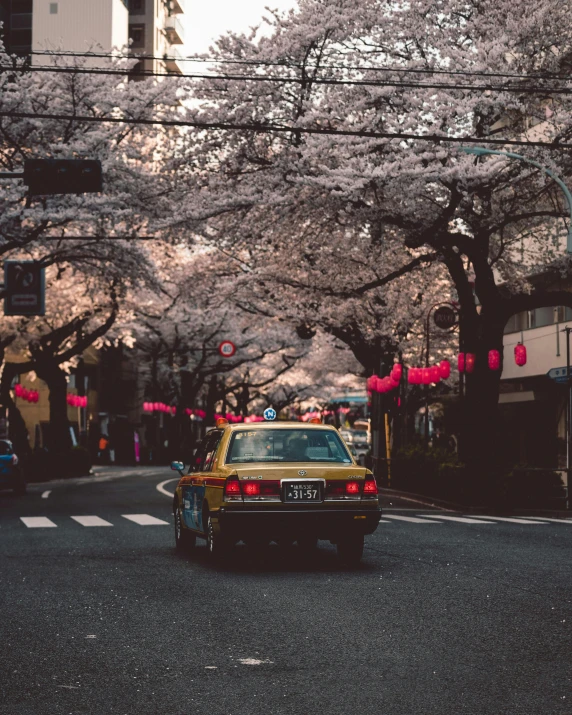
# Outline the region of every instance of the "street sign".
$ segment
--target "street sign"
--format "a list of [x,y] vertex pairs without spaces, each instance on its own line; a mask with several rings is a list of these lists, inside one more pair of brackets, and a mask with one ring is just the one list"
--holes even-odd
[[[566,367],[557,367],[549,370],[546,374],[549,378],[558,383],[566,383],[568,380]],[[572,377],[572,366],[570,369],[570,374]]]
[[26,316],[45,315],[45,267],[36,261],[14,261],[10,260],[4,262],[4,288],[5,292],[4,305],[4,313],[8,316]]
[[236,345],[232,342],[227,340],[220,343],[218,350],[220,355],[228,358],[233,356],[236,352]]
[[450,329],[456,326],[458,322],[457,312],[452,307],[442,306],[435,311],[433,315],[434,322],[437,327],[444,330]]
[[32,159],[24,161],[24,184],[28,186],[29,196],[63,194],[79,194],[103,191],[102,167],[100,160],[84,159]]

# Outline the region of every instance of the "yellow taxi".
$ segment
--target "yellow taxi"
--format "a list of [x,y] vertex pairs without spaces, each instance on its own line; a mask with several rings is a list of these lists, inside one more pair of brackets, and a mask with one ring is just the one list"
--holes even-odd
[[209,431],[196,452],[192,469],[185,476],[183,463],[174,461],[170,467],[182,474],[173,499],[176,546],[181,549],[194,548],[197,537],[206,538],[208,551],[214,559],[223,556],[238,541],[260,546],[275,540],[280,546],[296,543],[304,556],[315,550],[319,538],[337,545],[338,557],[347,564],[355,564],[361,560],[365,536],[376,531],[381,515],[376,482],[371,471],[358,465],[335,427],[330,425],[293,422],[265,422],[250,424],[232,424],[219,419],[216,429]]

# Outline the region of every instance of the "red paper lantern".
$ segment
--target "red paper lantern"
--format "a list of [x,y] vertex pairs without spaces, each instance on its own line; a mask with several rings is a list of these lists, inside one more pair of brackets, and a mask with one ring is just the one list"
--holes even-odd
[[527,361],[527,352],[526,347],[522,343],[518,343],[514,349],[515,362],[517,366],[524,366]]
[[409,384],[416,384],[415,379],[416,381],[416,372],[417,368],[412,367],[408,369],[407,376],[407,380]]
[[422,384],[427,385],[431,384],[432,381],[431,368],[425,367],[427,368],[422,368],[421,371],[422,378],[421,380]]
[[460,353],[458,354],[457,363],[459,373],[464,373],[465,371],[465,353]]
[[403,369],[402,365],[399,363],[397,363],[393,365],[390,376],[394,382],[399,383],[402,377],[402,373]]
[[176,406],[171,406],[171,414],[174,415],[176,414]]
[[18,397],[22,397],[23,387],[21,383],[17,383],[14,388],[15,395]]
[[431,382],[436,384],[440,382],[441,379],[440,370],[439,366],[436,365],[429,368],[429,369],[431,373]]
[[488,365],[490,370],[497,371],[500,369],[500,354],[498,350],[494,349],[489,351],[488,356]]
[[441,378],[443,379],[447,379],[450,377],[451,369],[450,362],[447,360],[442,360],[439,365],[439,369]]
[[465,356],[465,371],[468,373],[473,373],[475,365],[475,354],[471,353],[466,353]]

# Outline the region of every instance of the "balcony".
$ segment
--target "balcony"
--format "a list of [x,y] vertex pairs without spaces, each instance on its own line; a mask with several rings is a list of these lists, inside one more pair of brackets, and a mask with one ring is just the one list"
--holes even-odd
[[171,14],[180,14],[185,12],[185,0],[170,0],[169,5],[169,10]]
[[168,55],[165,55],[163,59],[168,72],[176,74],[182,74],[182,55],[180,51],[176,46],[172,46],[169,50]]
[[170,44],[184,44],[184,29],[182,23],[176,15],[173,15],[166,18],[164,29],[168,40]]

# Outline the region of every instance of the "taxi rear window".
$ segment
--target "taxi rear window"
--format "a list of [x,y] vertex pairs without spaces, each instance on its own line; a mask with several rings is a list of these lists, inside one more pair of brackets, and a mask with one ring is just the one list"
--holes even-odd
[[233,433],[227,453],[226,463],[277,462],[285,463],[308,462],[318,462],[351,463],[351,458],[337,433],[331,430],[301,429],[274,429],[240,430]]

